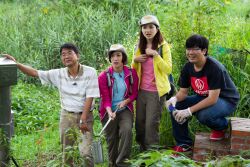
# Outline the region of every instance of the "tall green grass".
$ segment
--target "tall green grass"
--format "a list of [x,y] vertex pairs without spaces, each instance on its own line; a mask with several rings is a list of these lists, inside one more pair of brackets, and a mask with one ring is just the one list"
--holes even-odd
[[73,42],[80,48],[81,54],[81,62],[88,65],[98,68],[106,63],[106,50],[112,43],[124,43],[129,35],[133,34],[134,35],[137,30],[137,23],[138,19],[146,8],[143,1],[125,1],[121,3],[120,1],[100,1],[95,3],[91,1],[68,1],[64,0],[58,1],[29,1],[25,3],[27,1],[7,2],[0,2],[1,6],[0,11],[1,16],[0,21],[0,34],[2,38],[0,42],[0,48],[1,52],[5,52],[14,55],[18,61],[28,64],[40,69],[46,69],[55,68],[61,66],[59,52],[59,46],[66,42]]

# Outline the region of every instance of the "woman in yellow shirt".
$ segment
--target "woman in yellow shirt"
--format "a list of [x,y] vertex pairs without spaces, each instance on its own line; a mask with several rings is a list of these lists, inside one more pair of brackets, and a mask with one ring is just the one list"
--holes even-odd
[[158,20],[156,16],[151,15],[147,15],[142,17],[140,21],[140,35],[139,42],[135,51],[133,59],[132,66],[137,72],[139,79],[139,89],[138,96],[136,104],[136,140],[140,147],[141,151],[145,151],[153,145],[159,144],[159,127],[162,109],[163,109],[165,100],[165,96],[170,90],[170,83],[168,79],[168,75],[172,73],[172,63],[170,49],[168,43],[164,40],[162,35],[160,31],[160,25]]

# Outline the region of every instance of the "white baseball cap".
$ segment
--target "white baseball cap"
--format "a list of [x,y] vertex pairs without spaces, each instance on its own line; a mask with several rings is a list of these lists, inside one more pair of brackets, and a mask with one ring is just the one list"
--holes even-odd
[[124,64],[128,63],[126,62],[127,60],[127,55],[126,50],[124,46],[120,44],[114,44],[112,45],[111,45],[109,50],[108,51],[109,61],[111,58],[111,54],[114,52],[119,51],[123,53],[125,57],[124,58],[125,61]]
[[125,54],[125,56],[126,54],[127,56],[126,51],[123,45],[119,44],[113,44],[112,46],[111,44],[109,51],[108,50],[108,54],[109,56],[112,52],[116,51],[119,51]]
[[158,27],[160,27],[159,21],[158,20],[156,16],[152,15],[145,15],[147,16],[143,16],[141,19],[139,25],[140,23],[140,26],[147,24],[151,24],[150,23],[154,24]]

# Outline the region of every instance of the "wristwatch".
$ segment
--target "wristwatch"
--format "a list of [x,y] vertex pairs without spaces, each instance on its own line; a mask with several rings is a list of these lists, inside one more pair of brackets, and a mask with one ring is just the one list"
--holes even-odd
[[80,124],[86,124],[86,122],[81,119],[80,120]]

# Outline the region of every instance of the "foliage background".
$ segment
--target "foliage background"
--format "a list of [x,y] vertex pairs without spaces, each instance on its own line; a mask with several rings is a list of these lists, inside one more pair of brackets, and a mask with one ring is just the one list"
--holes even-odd
[[[173,76],[177,82],[180,70],[186,61],[184,44],[187,37],[194,33],[198,33],[210,38],[210,54],[220,60],[227,68],[239,90],[241,98],[238,108],[234,116],[249,118],[250,108],[250,60],[249,56],[250,44],[250,0],[139,0],[99,0],[93,1],[87,0],[3,0],[0,3],[0,52],[12,54],[19,61],[38,69],[48,69],[61,67],[59,49],[60,45],[66,42],[74,42],[81,50],[81,63],[95,67],[99,72],[108,66],[106,51],[112,43],[122,43],[127,49],[130,63],[139,32],[138,21],[144,14],[154,14],[159,18],[162,31],[166,40],[170,42],[173,62]],[[12,141],[13,154],[23,166],[29,166],[46,165],[48,160],[52,165],[58,163],[60,154],[58,128],[60,104],[57,91],[52,87],[41,87],[39,80],[18,73],[19,79],[18,85],[13,87],[12,96],[12,108],[15,113],[15,135]],[[171,132],[171,123],[168,113],[164,112],[162,118],[160,129],[162,145],[172,146],[174,142]],[[200,125],[194,118],[190,125],[191,135],[198,131],[209,131],[206,127]],[[95,111],[95,131],[99,131],[101,127],[98,116],[98,111]],[[138,153],[138,147],[134,143],[132,157]]]

